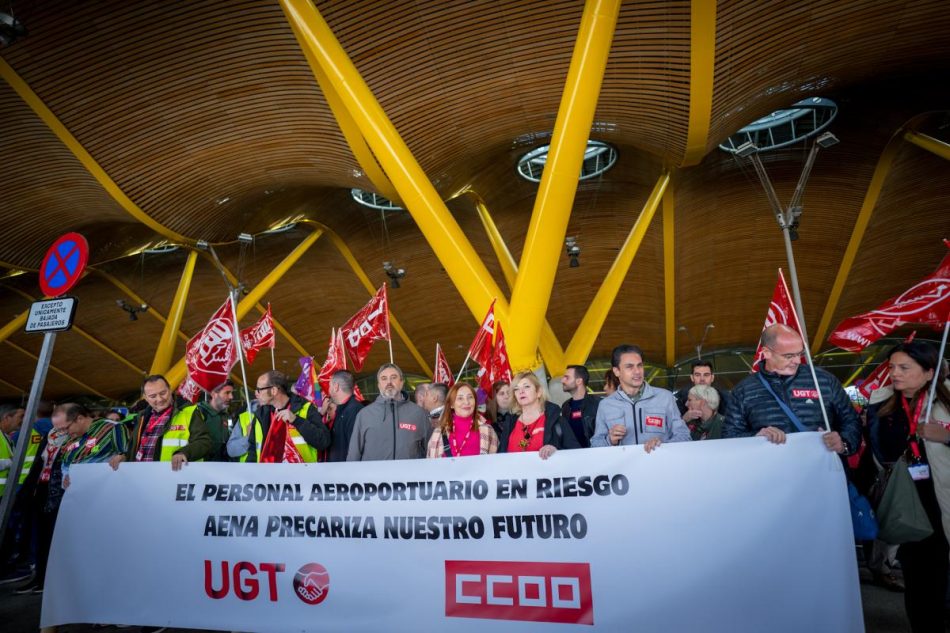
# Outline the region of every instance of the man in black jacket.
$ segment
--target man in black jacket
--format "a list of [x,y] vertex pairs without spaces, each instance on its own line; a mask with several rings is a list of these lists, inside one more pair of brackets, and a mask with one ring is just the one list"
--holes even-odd
[[596,415],[600,398],[588,393],[589,372],[584,365],[569,365],[561,379],[561,384],[564,392],[570,394],[571,398],[563,403],[561,409],[562,417],[568,422],[581,448],[590,448],[590,439],[594,432],[595,428]]
[[331,375],[327,397],[336,405],[332,421],[327,420],[327,426],[331,429],[332,440],[328,455],[327,461],[334,462],[346,462],[349,444],[356,417],[363,406],[354,396],[355,377],[351,372],[344,370],[338,370]]
[[[823,421],[816,387],[810,371],[802,362],[804,343],[796,331],[784,325],[776,324],[765,329],[760,337],[765,356],[758,366],[758,372],[744,379],[733,391],[733,397],[723,429],[722,438],[750,436],[763,436],[773,443],[784,443],[786,433],[802,430],[813,431],[823,430]],[[859,447],[861,436],[860,423],[847,395],[838,380],[826,370],[814,367],[833,431],[824,433],[823,440],[828,449],[843,455],[850,455]],[[801,429],[793,421],[786,408],[798,419]]]
[[255,414],[261,425],[266,446],[271,426],[274,421],[280,420],[287,424],[287,430],[303,462],[316,462],[318,451],[327,449],[331,443],[331,433],[324,423],[316,406],[311,406],[308,401],[290,391],[288,378],[282,372],[271,370],[258,377],[255,393],[260,405]]

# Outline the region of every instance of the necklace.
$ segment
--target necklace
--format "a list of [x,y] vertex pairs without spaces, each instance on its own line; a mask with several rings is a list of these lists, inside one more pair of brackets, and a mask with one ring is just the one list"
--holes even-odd
[[525,423],[522,419],[518,421],[521,422],[522,428],[524,434],[523,439],[519,440],[519,445],[522,451],[526,451],[529,445],[536,426],[543,416],[540,416],[529,424]]

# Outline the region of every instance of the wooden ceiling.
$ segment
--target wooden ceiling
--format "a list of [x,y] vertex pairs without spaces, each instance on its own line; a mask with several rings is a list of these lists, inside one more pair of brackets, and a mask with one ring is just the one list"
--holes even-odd
[[[35,270],[54,238],[67,231],[81,231],[90,242],[93,271],[78,285],[78,329],[58,337],[45,395],[54,399],[91,392],[111,399],[129,396],[150,366],[186,259],[185,248],[168,254],[129,254],[173,236],[214,243],[226,266],[252,288],[314,228],[304,222],[282,234],[260,234],[288,217],[322,223],[346,244],[374,286],[386,280],[380,263],[389,259],[408,271],[401,288],[390,291],[391,309],[429,366],[438,341],[456,370],[478,325],[408,213],[381,214],[353,203],[349,188],[374,189],[350,149],[277,0],[195,0],[185,3],[103,0],[93,2],[13,0],[13,11],[30,35],[0,50],[0,139],[0,261],[10,271],[0,284],[0,325],[20,315],[40,293]],[[578,269],[561,260],[546,317],[565,348],[662,171],[673,170],[675,322],[695,333],[714,322],[706,349],[754,345],[779,266],[786,266],[781,235],[751,166],[716,148],[728,135],[757,118],[812,95],[833,98],[841,109],[831,128],[842,143],[820,154],[806,192],[800,239],[795,244],[808,328],[815,333],[882,153],[895,136],[893,161],[831,323],[868,309],[932,271],[945,252],[939,238],[950,237],[950,162],[899,138],[908,129],[950,142],[950,18],[942,1],[720,1],[715,4],[715,48],[692,50],[695,1],[626,2],[622,5],[590,137],[615,145],[620,160],[607,174],[579,185],[567,234],[577,236],[582,252]],[[514,169],[521,154],[549,141],[584,5],[581,1],[352,1],[315,3],[439,193],[447,199],[467,185],[483,198],[516,261],[520,256],[538,186],[519,178]],[[265,295],[279,321],[305,350],[322,361],[330,332],[365,302],[369,295],[328,233]],[[603,358],[618,342],[637,342],[655,362],[667,356],[662,217],[658,210],[590,355]],[[174,358],[226,296],[222,277],[206,260],[199,259]],[[17,331],[1,346],[0,397],[19,397],[29,389],[41,338]],[[507,290],[503,274],[469,196],[446,203],[500,287]],[[762,155],[782,202],[789,200],[807,150],[800,145]],[[696,166],[685,167],[691,99],[701,101],[704,93],[711,101],[704,156]],[[299,349],[278,335],[277,364],[295,375]],[[394,356],[408,371],[422,371],[406,344],[395,338]],[[119,298],[153,307],[133,322],[115,303]],[[712,76],[695,81],[690,73],[697,55],[713,59]],[[673,355],[689,357],[693,342],[678,333]],[[379,344],[369,358],[369,368],[389,355]],[[257,235],[250,248],[234,243],[241,232]],[[134,291],[134,299],[108,278]]]

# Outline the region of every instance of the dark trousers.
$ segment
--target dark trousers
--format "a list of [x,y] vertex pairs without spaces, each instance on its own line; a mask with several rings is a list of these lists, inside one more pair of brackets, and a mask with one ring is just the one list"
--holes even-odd
[[944,621],[948,576],[948,544],[942,528],[940,512],[931,480],[918,482],[916,487],[934,529],[933,534],[926,539],[901,545],[897,555],[903,572],[905,588],[904,596],[906,609],[912,633],[945,633]]
[[58,511],[58,510],[51,512],[40,512],[37,518],[37,531],[38,535],[36,553],[36,575],[34,583],[42,587],[45,580],[46,571],[52,539]]

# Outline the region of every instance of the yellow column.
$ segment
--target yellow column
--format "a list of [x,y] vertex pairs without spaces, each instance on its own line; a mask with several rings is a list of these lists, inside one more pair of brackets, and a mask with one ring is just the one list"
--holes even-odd
[[[316,241],[322,234],[322,230],[316,230],[308,236],[290,253],[247,295],[237,304],[237,320],[243,318],[304,254]],[[185,360],[183,356],[165,375],[168,381],[174,389],[185,377],[186,373]]]
[[176,292],[150,369],[148,374],[164,374],[170,366],[177,338],[177,333],[180,325],[194,272],[197,256],[197,252],[191,251],[188,255],[182,275]]
[[647,200],[637,220],[634,224],[576,331],[565,353],[565,364],[584,364],[608,315],[651,221],[669,183],[670,177],[669,173],[663,172]]
[[0,342],[6,341],[10,336],[24,328],[26,324],[29,314],[29,310],[26,310],[5,325],[0,330]]
[[403,202],[476,320],[481,320],[492,301],[496,299],[496,318],[508,325],[508,304],[489,272],[417,162],[323,18],[309,0],[279,0],[303,48],[307,48],[325,73],[328,80],[357,125]]
[[945,142],[927,135],[916,132],[908,132],[904,134],[904,139],[909,142],[946,160],[950,160],[950,145]]
[[533,368],[542,325],[546,314],[572,208],[582,164],[619,11],[620,0],[588,0],[585,6],[553,133],[551,144],[525,241],[517,280],[512,293],[510,321],[506,322],[508,349],[512,367],[516,369]]
[[674,267],[675,263],[674,252],[674,188],[670,184],[663,197],[663,226],[665,315],[666,359],[666,367],[672,367],[675,361],[675,272]]
[[689,119],[685,152],[681,165],[690,166],[698,164],[705,155],[711,119],[715,61],[717,2],[713,0],[691,0],[690,83]]
[[870,219],[901,143],[901,135],[898,131],[890,140],[879,159],[854,226],[826,305],[812,342],[811,350],[813,354],[817,353],[831,325],[831,321],[849,275]]
[[[466,190],[474,202],[477,212],[501,267],[509,289],[513,289],[517,276],[517,265],[503,238],[497,228],[483,199],[474,190]],[[556,376],[565,372],[564,352],[549,322],[545,319],[543,323],[539,343],[539,350],[546,366],[551,375]]]

